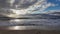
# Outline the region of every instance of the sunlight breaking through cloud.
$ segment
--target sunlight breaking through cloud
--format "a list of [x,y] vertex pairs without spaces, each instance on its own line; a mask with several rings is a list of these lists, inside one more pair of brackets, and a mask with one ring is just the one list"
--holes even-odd
[[[9,17],[16,17],[16,16],[20,16],[21,14],[24,14],[25,15],[26,14],[44,13],[45,11],[44,10],[47,9],[48,7],[50,7],[50,6],[56,6],[57,5],[49,2],[49,3],[47,3],[47,0],[6,0],[6,1],[4,1],[5,3],[4,4],[6,4],[6,6],[4,6],[2,5],[3,3],[1,5],[3,9],[2,9],[3,12],[2,12],[5,15],[6,14],[7,16],[9,16]],[[1,1],[0,2],[2,2],[3,0]],[[6,12],[4,13],[4,12]],[[9,12],[9,14],[8,13]],[[1,10],[1,9],[0,9]],[[7,12],[8,11],[8,12]],[[10,13],[11,12],[11,13]],[[1,14],[1,13],[0,13]]]

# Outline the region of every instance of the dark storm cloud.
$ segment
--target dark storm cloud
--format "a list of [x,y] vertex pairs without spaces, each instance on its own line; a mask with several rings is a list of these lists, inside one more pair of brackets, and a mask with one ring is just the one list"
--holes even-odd
[[[27,0],[29,1],[23,0],[24,1],[20,0],[19,4],[18,2],[19,8],[27,8],[32,5],[36,3],[38,1],[36,0],[31,1]],[[21,2],[22,2],[22,3],[21,4]]]
[[[7,8],[11,7],[12,8],[16,8],[16,4],[18,9],[19,7],[20,9],[23,8],[27,8],[37,2],[37,0],[13,0],[15,1],[11,0],[0,0],[0,8]],[[9,5],[13,4],[12,5],[12,6]],[[8,4],[8,2],[9,2],[9,3]]]
[[10,15],[8,14],[13,14],[13,11],[9,10],[11,9],[6,9],[2,8],[4,9],[0,9],[0,14],[4,15],[5,14]]
[[0,0],[0,8],[6,6],[6,0]]
[[[15,1],[9,0],[0,0],[0,14],[10,14],[14,12],[10,10],[11,7],[14,8],[16,8],[16,4],[18,7],[17,8],[23,9],[27,8],[32,5],[36,3],[38,1],[36,0],[13,0]],[[11,5],[11,4],[12,2],[12,6],[9,5]]]

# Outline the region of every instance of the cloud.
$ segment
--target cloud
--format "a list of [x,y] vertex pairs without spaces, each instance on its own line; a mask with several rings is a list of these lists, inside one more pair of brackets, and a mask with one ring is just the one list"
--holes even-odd
[[41,12],[41,10],[44,6],[43,5],[45,2],[45,0],[37,0],[39,1],[25,10],[31,11],[29,12],[31,13],[37,11],[37,13],[39,9]]
[[35,4],[26,9],[29,11],[31,12],[29,13],[41,12],[41,11],[44,12],[44,10],[51,6],[55,7],[56,6],[59,4],[54,4],[49,2],[48,4],[47,1],[48,0],[40,0]]
[[60,1],[60,0],[56,0],[56,1]]
[[59,0],[59,1],[60,1],[60,0]]
[[[53,6],[56,6],[54,4],[51,3],[47,3],[47,0],[6,0],[7,3],[10,3],[10,6],[14,8],[20,8],[20,9],[25,9],[29,7],[32,6],[32,8],[34,8],[34,9],[38,9],[38,7],[41,7],[39,9],[45,8],[45,7],[48,7],[48,5],[53,5]],[[33,7],[33,6],[35,6]],[[44,7],[44,6],[46,6]],[[35,7],[35,8],[34,8]]]
[[17,8],[25,9],[37,2],[37,0],[7,0],[8,4],[9,2],[11,6]]
[[60,10],[49,10],[41,13],[49,14],[56,13],[56,12],[60,13]]
[[[38,13],[43,12],[44,12],[44,10],[51,6],[56,6],[56,4],[50,3],[51,2],[47,3],[47,0],[19,0],[15,1],[15,4],[14,4],[16,8],[16,4],[18,9],[19,8],[23,11],[31,14],[32,13],[38,12],[36,13],[40,12]],[[18,11],[17,12],[18,14]]]
[[[57,5],[49,2],[49,3],[47,3],[47,0],[14,0],[12,1],[12,0],[10,0],[10,1],[8,0],[8,1],[6,0],[7,2],[6,3],[8,3],[8,1],[9,1],[10,4],[12,4],[12,7],[15,7],[14,9],[11,10],[13,13],[14,11],[18,14],[20,12],[21,13],[22,12],[23,15],[23,11],[26,14],[26,13],[31,14],[31,13],[44,13],[45,11],[44,10],[47,9],[48,7],[50,7],[50,6],[56,6]],[[19,7],[21,10],[17,10]],[[8,7],[7,8],[8,9]],[[3,10],[5,10],[3,9]],[[17,6],[17,7],[16,7]],[[6,10],[7,11],[7,10]],[[9,11],[10,11],[10,10]]]
[[48,10],[49,13],[56,12],[60,12],[60,10]]

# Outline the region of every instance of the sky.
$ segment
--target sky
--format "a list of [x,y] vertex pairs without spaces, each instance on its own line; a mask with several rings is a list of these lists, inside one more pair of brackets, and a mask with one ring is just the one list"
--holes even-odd
[[49,10],[60,10],[60,0],[47,0],[48,4],[49,2],[56,5],[52,7],[51,5],[48,9]]
[[[35,14],[44,13],[53,12],[60,11],[60,0],[0,0],[0,8],[3,7],[1,8],[6,8],[2,10],[4,10],[3,13],[7,7],[8,8],[12,8],[11,9],[12,12],[16,12],[18,15],[18,13],[21,14],[19,13],[24,14],[28,13],[31,14]],[[19,10],[15,10],[19,8],[20,8]],[[12,9],[13,8],[15,9]],[[20,9],[21,9],[21,10],[20,11]]]
[[[39,10],[37,7],[35,10],[35,12],[32,13],[44,13],[51,12],[60,11],[60,0],[39,0],[41,4],[39,4],[39,8],[40,6]],[[37,4],[37,6],[38,6],[38,5]],[[33,9],[33,8],[32,7],[32,9]],[[36,10],[36,9],[37,9],[38,10]]]

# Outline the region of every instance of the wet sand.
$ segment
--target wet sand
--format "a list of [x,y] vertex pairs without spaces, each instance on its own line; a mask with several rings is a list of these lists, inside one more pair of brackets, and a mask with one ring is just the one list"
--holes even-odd
[[60,31],[54,31],[56,30],[52,31],[42,30],[18,30],[20,31],[17,30],[13,31],[9,30],[11,31],[7,30],[0,30],[0,34],[60,34]]

